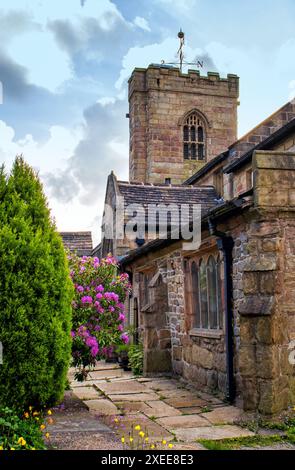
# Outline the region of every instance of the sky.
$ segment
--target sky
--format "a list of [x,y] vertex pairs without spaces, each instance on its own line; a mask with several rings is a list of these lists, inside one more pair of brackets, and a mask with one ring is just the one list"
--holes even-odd
[[120,180],[128,179],[128,121],[125,116],[128,111],[127,81],[134,67],[144,67],[162,60],[175,61],[178,47],[177,33],[181,27],[185,34],[185,60],[193,61],[197,58],[205,62],[201,74],[216,70],[224,78],[229,72],[240,76],[239,137],[295,96],[295,0],[61,0],[0,0],[0,164],[4,163],[8,171],[17,153],[22,155],[39,173],[58,229],[62,231],[92,230],[94,244],[99,241],[101,216],[103,208],[107,175],[113,170]]

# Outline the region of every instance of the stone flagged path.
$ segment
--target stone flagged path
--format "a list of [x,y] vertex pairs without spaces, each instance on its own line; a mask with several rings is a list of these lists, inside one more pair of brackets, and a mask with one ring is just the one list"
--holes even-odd
[[148,433],[149,443],[160,442],[164,439],[168,442],[173,441],[173,449],[205,449],[202,445],[196,442],[197,439],[211,439],[216,440],[231,437],[245,437],[254,435],[252,431],[237,425],[243,414],[242,410],[226,404],[217,398],[195,390],[184,385],[176,379],[167,377],[155,378],[136,378],[129,372],[125,372],[116,364],[108,364],[100,361],[95,368],[89,375],[86,381],[78,384],[73,377],[73,371],[70,371],[71,386],[74,394],[81,399],[92,415],[99,419],[115,432],[118,437],[124,436],[128,438],[128,434],[135,425],[140,425],[142,430]]

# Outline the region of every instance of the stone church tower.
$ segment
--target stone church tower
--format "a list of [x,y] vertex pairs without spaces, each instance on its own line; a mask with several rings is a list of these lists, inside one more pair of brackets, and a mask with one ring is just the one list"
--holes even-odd
[[148,183],[165,183],[179,184],[189,177],[214,157],[228,148],[237,138],[237,110],[239,90],[239,78],[235,75],[228,75],[226,79],[219,78],[219,74],[208,72],[207,76],[200,76],[199,71],[189,70],[187,74],[182,74],[178,68],[156,65],[150,65],[147,69],[135,68],[129,81],[130,154],[129,163],[129,175],[130,181],[138,181]]

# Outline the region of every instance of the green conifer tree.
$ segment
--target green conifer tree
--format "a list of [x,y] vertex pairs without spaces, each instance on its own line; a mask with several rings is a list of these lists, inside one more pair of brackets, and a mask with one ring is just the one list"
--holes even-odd
[[63,397],[71,354],[71,305],[73,289],[69,275],[67,261],[61,238],[51,217],[39,178],[32,168],[20,157],[16,157],[9,179],[5,177],[3,167],[0,172],[0,338],[3,348],[3,363],[0,367],[0,405],[4,405],[24,409],[30,405],[38,408],[54,404]]

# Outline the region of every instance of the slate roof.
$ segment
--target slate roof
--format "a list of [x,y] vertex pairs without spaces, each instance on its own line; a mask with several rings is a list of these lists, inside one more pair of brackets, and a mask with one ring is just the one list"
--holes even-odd
[[81,232],[60,232],[64,244],[66,248],[67,248],[72,252],[76,252],[80,256],[91,256],[93,247],[92,239],[92,235],[90,231],[83,231]]
[[124,198],[125,209],[126,206],[134,203],[143,205],[146,210],[148,204],[163,204],[167,205],[171,204],[175,204],[179,207],[183,204],[201,204],[202,215],[217,204],[218,196],[213,186],[203,186],[197,187],[193,186],[173,185],[164,185],[145,184],[133,182],[132,183],[121,181],[117,182],[120,193]]

